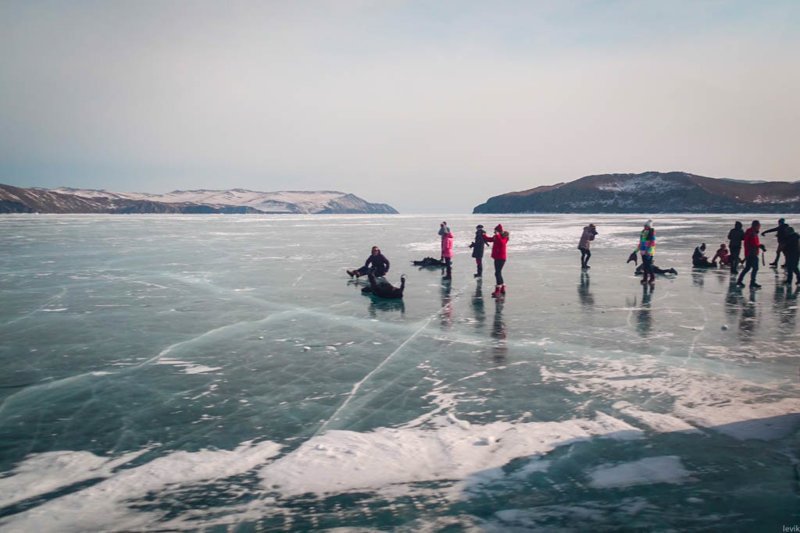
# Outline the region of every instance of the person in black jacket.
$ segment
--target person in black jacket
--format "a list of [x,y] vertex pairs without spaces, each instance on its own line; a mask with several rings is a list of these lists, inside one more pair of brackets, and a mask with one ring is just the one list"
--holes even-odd
[[715,263],[710,262],[705,254],[706,247],[706,243],[701,243],[701,245],[695,248],[692,258],[693,267],[700,268],[716,267]]
[[355,278],[372,273],[377,277],[382,277],[389,271],[390,265],[389,261],[381,252],[377,246],[372,246],[371,254],[366,260],[364,266],[353,270],[347,270],[347,274],[352,278],[355,277]]
[[470,248],[473,248],[472,256],[476,261],[477,272],[473,275],[476,279],[482,277],[482,271],[483,269],[482,260],[484,253],[485,241],[483,237],[487,233],[483,230],[484,226],[480,224],[476,226],[476,231],[474,241],[470,244]]
[[760,236],[764,236],[769,233],[776,232],[778,244],[776,251],[776,255],[775,260],[771,263],[769,265],[777,268],[780,255],[783,250],[787,232],[789,225],[785,223],[785,218],[780,218],[776,227],[762,232]]
[[800,284],[800,270],[798,270],[798,263],[800,263],[800,236],[792,227],[788,227],[785,238],[784,251],[786,262],[787,277],[786,284],[791,286],[793,275],[794,275],[797,284]]
[[742,243],[744,236],[744,232],[742,224],[739,220],[735,222],[735,227],[729,231],[728,235],[730,255],[731,274],[738,274],[738,267],[740,263],[740,255]]
[[368,279],[371,286],[362,288],[362,293],[367,294],[371,294],[378,297],[390,299],[402,299],[406,280],[405,275],[401,275],[401,284],[399,288],[394,286],[384,279],[377,279],[375,275],[371,273],[368,273]]

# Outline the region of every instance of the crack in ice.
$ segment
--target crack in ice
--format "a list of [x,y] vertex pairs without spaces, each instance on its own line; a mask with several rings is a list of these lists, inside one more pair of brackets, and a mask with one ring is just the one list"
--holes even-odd
[[448,307],[463,294],[466,285],[463,285],[448,302],[425,320],[420,328],[415,331],[371,371],[354,385],[342,404],[336,410],[312,435],[311,438],[315,437],[325,430],[328,426],[350,402],[355,396],[363,384],[373,375],[377,372],[398,353],[428,327],[428,325]]

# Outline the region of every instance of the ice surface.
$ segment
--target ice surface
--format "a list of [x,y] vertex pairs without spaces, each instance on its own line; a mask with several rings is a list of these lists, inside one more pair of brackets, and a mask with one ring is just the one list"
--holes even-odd
[[[10,216],[0,217],[0,363],[0,528],[15,531],[186,529],[229,527],[299,530],[335,528],[481,529],[581,529],[590,523],[605,528],[707,529],[724,525],[767,530],[800,521],[797,478],[800,393],[797,290],[782,286],[783,273],[766,267],[759,272],[760,291],[738,290],[724,270],[693,271],[689,266],[693,248],[702,241],[715,250],[736,218],[725,216],[665,216],[653,219],[658,233],[657,265],[680,272],[643,289],[626,262],[646,216]],[[490,228],[500,221],[510,232],[506,298],[493,299],[492,265],[487,253],[484,279],[476,281],[469,246],[477,222]],[[379,245],[393,264],[387,279],[397,284],[403,272],[408,279],[403,301],[382,301],[364,296],[343,270],[362,265],[373,243]],[[446,219],[457,237],[453,281],[442,280],[439,270],[411,267],[411,260],[438,255],[438,223]],[[578,238],[588,221],[599,227],[588,272],[579,271]],[[772,260],[775,239],[765,239]]]

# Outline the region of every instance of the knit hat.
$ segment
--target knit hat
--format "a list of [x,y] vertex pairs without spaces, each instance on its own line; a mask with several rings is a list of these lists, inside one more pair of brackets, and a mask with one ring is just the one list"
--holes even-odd
[[496,231],[502,233],[504,231],[503,228],[502,224],[498,224],[494,229]]
[[650,228],[654,227],[651,219],[649,219],[645,222],[644,226]]
[[481,230],[485,227],[481,224],[480,224],[476,226],[476,229]]

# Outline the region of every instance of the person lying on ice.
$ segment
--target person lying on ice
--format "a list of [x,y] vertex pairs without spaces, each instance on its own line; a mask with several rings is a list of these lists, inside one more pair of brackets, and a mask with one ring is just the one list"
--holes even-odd
[[414,266],[427,267],[442,267],[446,266],[445,263],[438,259],[433,258],[428,256],[418,261],[416,260],[412,262]]
[[[665,275],[669,274],[676,275],[678,274],[674,268],[666,269],[662,269],[655,265],[652,266],[654,274]],[[644,270],[644,264],[637,266],[635,273],[636,276],[642,275]]]
[[401,284],[399,288],[394,286],[383,278],[377,279],[375,275],[369,272],[368,277],[370,285],[371,286],[362,288],[362,294],[371,294],[378,297],[390,299],[399,299],[403,297],[403,295],[405,284],[405,275],[401,275]]

